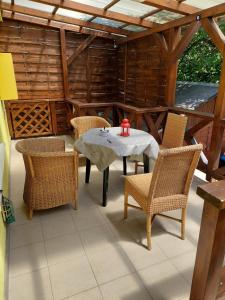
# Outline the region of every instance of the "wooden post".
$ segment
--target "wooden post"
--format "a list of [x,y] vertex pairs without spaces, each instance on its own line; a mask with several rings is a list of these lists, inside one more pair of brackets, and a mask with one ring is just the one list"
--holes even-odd
[[173,50],[177,42],[177,41],[180,37],[180,28],[171,28],[169,32],[169,37],[167,42],[168,46],[167,61],[168,66],[167,71],[167,76],[166,97],[165,101],[168,106],[174,106],[175,102],[176,85],[177,75],[178,64],[178,60],[174,61],[171,61],[170,57]]
[[64,93],[65,99],[68,99],[69,97],[69,92],[68,75],[68,71],[66,55],[66,41],[65,30],[60,28],[60,35],[61,53],[62,66],[63,72],[63,77]]
[[196,258],[191,290],[190,300],[214,300],[223,295],[224,289],[219,289],[219,285],[224,284],[224,271],[223,264],[225,249],[225,196],[224,192],[225,188],[225,180],[208,184],[198,187],[197,194],[203,198],[205,202],[204,205],[198,245]]
[[225,52],[224,50],[223,57],[223,61],[220,78],[220,83],[214,111],[214,119],[212,133],[210,149],[209,156],[208,170],[207,179],[211,179],[212,172],[217,168],[218,168],[219,161],[223,140],[224,128],[221,123],[220,121],[225,117]]
[[193,36],[198,30],[201,25],[200,21],[195,21],[197,22],[193,22],[185,32],[181,38],[181,28],[171,28],[169,32],[168,45],[168,53],[167,62],[168,66],[167,77],[166,100],[166,104],[169,106],[174,106],[175,102],[176,86],[177,75],[178,63],[179,58],[180,58],[189,44]]
[[124,57],[124,103],[126,103],[126,94],[127,78],[127,57],[128,45],[126,42],[125,47],[124,52],[125,50]]

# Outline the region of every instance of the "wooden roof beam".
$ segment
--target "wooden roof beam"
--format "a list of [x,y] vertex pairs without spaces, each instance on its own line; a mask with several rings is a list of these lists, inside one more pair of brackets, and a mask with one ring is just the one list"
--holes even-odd
[[66,17],[58,15],[51,16],[53,15],[51,13],[47,13],[39,10],[28,8],[21,6],[17,5],[13,5],[6,3],[0,3],[0,9],[11,11],[15,13],[19,13],[32,16],[33,17],[35,17],[47,19],[53,21],[61,22],[79,26],[89,28],[94,30],[98,30],[107,32],[113,34],[113,33],[121,35],[127,35],[131,33],[127,30],[121,29],[99,24],[89,22],[74,18]]
[[53,23],[49,24],[48,19],[35,18],[29,15],[22,14],[18,14],[12,11],[7,11],[3,10],[2,12],[2,16],[3,18],[12,19],[17,21],[21,21],[29,23],[43,26],[47,27],[60,29],[60,28],[71,31],[76,32],[80,32],[80,27],[78,26],[69,25],[64,24],[60,25],[60,24],[56,22],[51,22]]
[[93,16],[105,18],[130,24],[144,27],[149,28],[153,28],[151,27],[156,26],[156,23],[145,20],[142,20],[139,18],[124,14],[111,11],[102,9],[92,6],[76,2],[70,0],[66,0],[62,3],[60,3],[60,0],[32,0],[35,2],[50,5],[57,6],[57,5],[61,8],[79,12],[81,13],[93,15]]
[[202,20],[202,19],[210,17],[216,17],[225,14],[225,3],[223,3],[207,9],[205,9],[200,11],[200,12],[187,16],[178,19],[162,24],[160,24],[151,29],[147,31],[135,33],[132,34],[126,39],[121,40],[120,43],[121,43],[141,38],[148,36],[156,32],[162,32],[174,27],[178,27],[190,24],[198,19]]
[[166,10],[186,15],[195,13],[200,11],[200,9],[183,3],[180,3],[174,0],[145,0],[141,3],[153,6],[163,10]]
[[51,24],[49,24],[48,19],[40,18],[38,19],[28,15],[23,14],[19,14],[11,11],[7,11],[3,10],[2,16],[3,18],[12,19],[17,21],[21,21],[29,23],[47,27],[59,29],[62,29],[74,32],[86,34],[95,36],[96,37],[108,38],[109,39],[116,40],[119,38],[118,37],[112,34],[105,32],[97,31],[86,28],[80,28],[79,26],[66,24],[58,22],[52,20]]

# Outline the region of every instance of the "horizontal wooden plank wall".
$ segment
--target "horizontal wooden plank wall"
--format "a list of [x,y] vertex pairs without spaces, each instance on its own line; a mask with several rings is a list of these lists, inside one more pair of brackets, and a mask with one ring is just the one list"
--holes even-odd
[[[22,132],[20,123],[27,111],[15,109],[15,103],[8,102],[8,115],[11,120],[11,133],[12,137],[17,138],[27,136],[47,135],[64,133],[69,131],[66,108],[64,100],[64,90],[62,72],[62,66],[59,30],[22,22],[9,20],[5,20],[0,25],[0,52],[11,52],[13,56],[14,65],[19,97],[19,101],[34,101],[34,106],[44,100],[44,105],[51,113],[51,125],[48,129],[43,131],[42,125],[38,125],[34,131],[31,128],[31,123],[26,127],[27,131]],[[80,54],[69,67],[69,82],[70,98],[85,102],[96,102],[117,101],[118,96],[117,55],[117,50],[114,46],[114,42],[110,40],[101,38],[95,38],[91,45]],[[66,38],[67,58],[77,49],[88,36],[78,33],[66,32]],[[29,114],[23,123],[24,127],[30,120]],[[37,118],[42,112],[37,111]],[[14,114],[18,112],[18,117]],[[28,107],[28,104],[22,107]],[[34,114],[31,119],[35,118]],[[49,117],[47,121],[49,124]]]
[[[72,63],[69,67],[69,95],[71,99],[75,99],[84,102],[110,102],[117,101],[118,96],[117,65],[117,51],[112,40],[100,38],[95,38],[92,42]],[[81,35],[71,32],[67,32],[66,35],[67,56],[71,56],[87,37],[87,35]]]
[[59,34],[57,30],[48,29],[34,25],[18,22],[8,20],[4,20],[4,22],[0,24],[0,52],[11,52],[13,56],[14,65],[19,96],[19,99],[23,100],[58,99],[63,99],[63,88],[62,79]]
[[166,73],[165,62],[161,53],[160,47],[153,36],[146,38],[120,46],[118,53],[118,68],[119,76],[118,74],[119,88],[119,97],[120,101],[124,101],[125,103],[140,106],[149,106],[154,107],[158,105],[164,105],[166,78]]

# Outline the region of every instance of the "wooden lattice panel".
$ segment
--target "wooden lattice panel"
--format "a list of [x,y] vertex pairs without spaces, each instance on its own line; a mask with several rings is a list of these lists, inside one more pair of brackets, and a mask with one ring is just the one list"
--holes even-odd
[[47,102],[23,103],[22,101],[19,103],[10,103],[10,111],[14,136],[15,138],[24,137],[41,136],[48,135],[52,134],[52,129],[50,109],[49,103]]

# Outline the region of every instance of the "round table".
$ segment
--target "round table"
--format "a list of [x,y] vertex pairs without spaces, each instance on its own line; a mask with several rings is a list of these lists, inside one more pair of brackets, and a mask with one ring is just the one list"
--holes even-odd
[[90,161],[96,165],[100,171],[103,171],[103,206],[106,206],[108,185],[109,170],[109,166],[117,157],[123,157],[124,176],[126,174],[126,156],[139,155],[143,154],[144,162],[144,171],[145,173],[149,172],[149,158],[156,161],[158,154],[159,148],[158,144],[152,135],[144,131],[131,128],[130,131],[130,136],[126,137],[120,136],[121,127],[111,127],[106,129],[100,128],[92,128],[82,135],[75,143],[74,148],[87,157],[86,168],[86,183],[90,182],[89,181],[91,164]]

